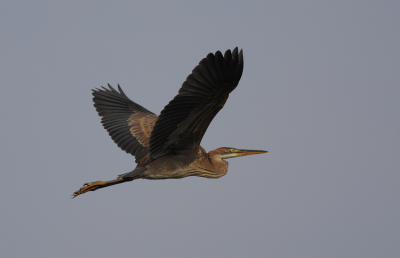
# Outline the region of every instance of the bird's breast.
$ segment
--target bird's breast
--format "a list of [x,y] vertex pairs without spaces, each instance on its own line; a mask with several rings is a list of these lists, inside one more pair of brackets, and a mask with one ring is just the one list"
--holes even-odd
[[178,160],[174,157],[163,157],[156,160],[146,165],[146,171],[143,176],[147,179],[159,179],[178,178],[182,178],[187,176],[187,170],[190,165],[185,163]]
[[149,169],[147,170],[144,176],[144,178],[149,179],[165,179],[182,178],[187,176],[187,174],[184,169],[178,169],[174,170],[166,169],[161,169],[159,168],[155,170]]

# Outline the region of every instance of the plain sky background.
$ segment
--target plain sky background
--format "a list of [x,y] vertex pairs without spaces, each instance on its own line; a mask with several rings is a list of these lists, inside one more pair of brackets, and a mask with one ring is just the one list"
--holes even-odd
[[[0,2],[0,147],[0,257],[292,257],[399,258],[400,252],[400,1],[81,1],[5,1]],[[110,83],[115,86],[119,83],[131,99],[158,114],[175,95],[191,70],[210,52],[237,47],[244,50],[244,72],[239,85],[231,94],[224,108],[215,118],[202,141],[202,146],[208,151],[222,146],[269,150],[268,154],[231,159],[228,174],[217,180],[193,177],[177,180],[140,180],[91,192],[71,200],[71,194],[86,182],[114,179],[116,175],[130,171],[135,167],[134,158],[120,150],[103,128],[92,102],[91,89]]]

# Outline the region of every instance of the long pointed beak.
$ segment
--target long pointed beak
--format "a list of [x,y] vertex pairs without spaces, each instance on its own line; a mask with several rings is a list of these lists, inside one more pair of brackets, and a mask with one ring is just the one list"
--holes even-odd
[[236,149],[235,154],[235,156],[241,156],[257,154],[267,153],[269,151],[259,150],[248,150],[240,149]]

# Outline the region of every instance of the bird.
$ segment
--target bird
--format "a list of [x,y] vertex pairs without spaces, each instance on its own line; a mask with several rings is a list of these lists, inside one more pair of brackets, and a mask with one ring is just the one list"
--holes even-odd
[[[207,153],[200,143],[210,123],[226,102],[230,93],[237,87],[243,72],[243,50],[238,51],[237,47],[232,51],[228,49],[223,56],[219,50],[215,54],[210,53],[200,61],[183,83],[178,93],[164,108],[158,116],[145,108],[129,99],[118,83],[118,91],[109,84],[107,88],[103,86],[92,90],[94,105],[101,119],[102,124],[116,144],[124,151],[134,156],[137,166],[130,172],[118,175],[116,179],[86,183],[77,191],[73,192],[72,199],[87,192],[138,179],[178,179],[190,176],[195,176],[209,178],[219,178],[225,175],[228,169],[228,163],[225,159],[249,155],[267,153],[263,150],[252,150],[223,147],[213,150]],[[226,132],[230,129],[232,125],[227,125]]]

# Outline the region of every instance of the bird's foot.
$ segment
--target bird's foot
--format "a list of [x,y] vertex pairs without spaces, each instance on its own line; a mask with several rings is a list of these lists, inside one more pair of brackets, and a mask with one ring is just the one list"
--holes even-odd
[[79,195],[80,195],[89,191],[94,191],[96,190],[105,184],[105,182],[103,181],[95,181],[97,182],[86,183],[77,191],[74,192],[72,196],[74,196],[71,198],[74,198]]

